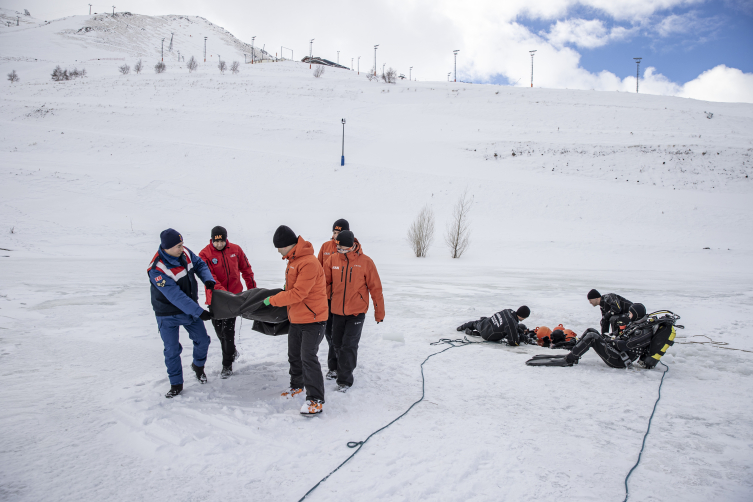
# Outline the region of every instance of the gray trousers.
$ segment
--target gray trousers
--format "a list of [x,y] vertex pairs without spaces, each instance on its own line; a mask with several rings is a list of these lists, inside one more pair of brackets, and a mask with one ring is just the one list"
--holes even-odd
[[306,388],[306,399],[324,401],[324,380],[317,354],[320,344],[324,337],[325,323],[297,324],[291,324],[288,336],[288,352],[290,383],[290,388]]

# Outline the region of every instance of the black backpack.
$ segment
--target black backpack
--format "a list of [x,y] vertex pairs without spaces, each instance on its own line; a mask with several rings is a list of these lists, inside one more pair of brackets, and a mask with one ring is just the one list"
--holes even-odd
[[644,349],[639,358],[645,368],[650,369],[656,366],[661,358],[666,352],[670,346],[674,345],[676,333],[676,329],[684,329],[684,326],[675,323],[681,317],[672,312],[664,310],[665,311],[658,311],[648,314],[647,318],[641,325],[650,325],[653,330],[653,335],[650,344]]

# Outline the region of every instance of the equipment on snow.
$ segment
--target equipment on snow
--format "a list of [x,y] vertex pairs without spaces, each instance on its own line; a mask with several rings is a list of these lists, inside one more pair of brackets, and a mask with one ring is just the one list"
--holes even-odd
[[647,318],[642,324],[651,326],[654,332],[654,334],[648,347],[644,349],[642,353],[638,359],[645,368],[650,369],[656,366],[661,358],[674,343],[677,328],[684,329],[683,325],[675,324],[681,317],[666,309],[665,311],[658,311],[648,314]]
[[567,367],[578,363],[578,358],[569,354],[565,355],[539,355],[525,362],[527,366],[544,366]]
[[206,384],[208,381],[207,377],[204,370],[204,367],[198,367],[193,363],[192,362],[191,367],[194,371],[196,375],[197,380],[202,384]]
[[239,315],[246,319],[254,321],[252,330],[271,336],[283,335],[287,334],[290,326],[287,315],[287,308],[264,304],[265,299],[282,291],[282,289],[273,289],[255,288],[236,294],[216,289],[212,296],[212,312],[215,319],[233,318]]
[[165,398],[171,399],[172,398],[178,395],[182,392],[183,388],[183,384],[179,384],[175,385],[171,385],[171,387],[169,391],[165,394]]

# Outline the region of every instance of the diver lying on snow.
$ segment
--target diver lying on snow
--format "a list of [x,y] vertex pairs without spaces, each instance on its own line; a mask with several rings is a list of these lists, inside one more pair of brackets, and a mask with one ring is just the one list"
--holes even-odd
[[590,327],[577,342],[570,352],[563,356],[553,356],[539,355],[525,362],[530,366],[571,366],[578,363],[580,357],[592,347],[608,366],[615,368],[631,367],[637,359],[639,366],[650,369],[654,367],[669,347],[674,344],[675,328],[684,328],[674,323],[680,318],[667,310],[646,315],[646,307],[639,303],[631,304],[629,312],[630,323],[617,336],[611,337],[602,334]]
[[489,317],[483,317],[478,320],[468,322],[458,327],[456,331],[464,331],[466,335],[481,336],[484,340],[492,342],[501,342],[506,339],[508,345],[515,346],[528,343],[536,343],[535,341],[529,342],[529,332],[525,325],[519,323],[530,315],[530,309],[526,306],[522,306],[516,311],[510,309],[506,309],[496,313]]

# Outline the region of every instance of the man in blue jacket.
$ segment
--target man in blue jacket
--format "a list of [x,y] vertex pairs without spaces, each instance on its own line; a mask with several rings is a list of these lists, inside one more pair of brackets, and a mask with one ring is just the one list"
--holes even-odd
[[183,379],[181,359],[182,347],[179,341],[179,326],[184,326],[193,342],[193,361],[191,366],[201,384],[208,382],[204,370],[210,340],[203,322],[212,319],[212,314],[198,305],[198,287],[195,276],[197,273],[207,289],[213,289],[215,282],[209,268],[199,257],[183,246],[183,237],[176,231],[170,228],[160,233],[161,245],[148,268],[152,305],[155,313],[160,334],[164,344],[164,355],[171,388],[164,397],[171,398],[180,394],[183,389]]

